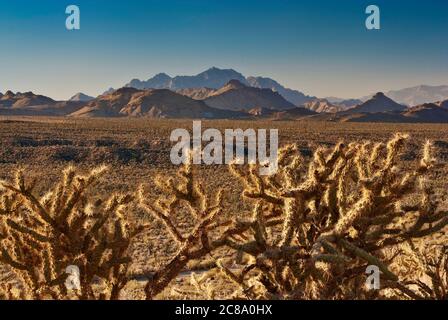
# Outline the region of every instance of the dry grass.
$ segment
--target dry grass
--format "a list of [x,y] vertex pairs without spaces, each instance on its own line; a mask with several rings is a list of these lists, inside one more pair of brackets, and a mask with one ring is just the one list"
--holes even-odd
[[[240,127],[280,128],[280,171],[270,178],[257,176],[257,167],[194,166],[174,167],[169,162],[169,132],[176,127],[191,128],[190,121],[106,120],[66,120],[10,118],[0,124],[2,149],[1,178],[5,179],[1,213],[2,225],[1,236],[3,281],[2,298],[107,299],[237,298],[260,299],[350,299],[421,298],[444,299],[448,290],[445,227],[447,223],[445,167],[440,165],[448,156],[447,125],[391,125],[273,122],[204,122],[203,127],[229,128]],[[64,286],[66,265],[79,265],[82,282],[79,292],[67,291]],[[365,268],[373,263],[382,270],[381,290],[365,290]],[[110,168],[106,175],[94,168],[105,162]],[[398,130],[410,133],[412,138],[392,134]]]

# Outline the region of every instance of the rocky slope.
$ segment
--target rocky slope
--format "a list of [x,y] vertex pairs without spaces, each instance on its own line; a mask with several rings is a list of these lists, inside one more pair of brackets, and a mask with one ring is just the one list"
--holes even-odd
[[334,113],[346,110],[347,108],[345,107],[330,103],[328,100],[324,99],[316,99],[305,103],[303,106],[304,107],[310,110],[314,111],[318,113]]
[[381,92],[379,92],[370,99],[365,102],[343,112],[346,113],[373,113],[393,111],[404,111],[406,108],[406,106],[397,103],[385,95]]
[[244,117],[246,114],[224,110],[217,110],[208,106],[203,101],[198,101],[166,89],[158,89],[140,90],[133,88],[121,88],[110,94],[103,95],[93,100],[81,109],[71,114],[74,117],[139,117],[162,118],[227,118]]
[[258,88],[270,89],[277,92],[281,95],[287,100],[293,104],[297,106],[301,106],[303,104],[316,98],[317,97],[308,96],[301,92],[297,90],[293,90],[288,88],[286,88],[273,79],[264,77],[248,77],[247,80],[250,86]]
[[412,107],[399,111],[387,111],[368,113],[352,113],[342,112],[333,114],[331,118],[326,117],[321,114],[311,118],[314,120],[327,121],[329,120],[342,122],[346,121],[351,122],[383,122],[406,123],[448,123],[448,108],[444,107],[448,105],[448,100],[435,103],[427,103]]
[[278,92],[274,92],[269,89],[264,89],[249,87],[236,80],[231,80],[223,87],[213,93],[207,98],[204,101],[207,105],[214,108],[231,110],[246,111],[246,112],[254,108],[262,108],[278,110],[284,110],[294,108],[295,106],[282,97]]
[[90,96],[89,96],[83,93],[79,92],[70,98],[69,101],[83,102],[87,102],[92,100],[95,98]]
[[[386,96],[401,104],[404,104],[408,106],[413,106],[420,105],[426,103],[430,103],[438,101],[442,101],[448,99],[448,85],[435,86],[423,85],[397,90],[393,90],[386,92]],[[364,97],[364,100],[371,98],[369,97]]]
[[7,91],[5,94],[0,97],[0,108],[20,108],[32,106],[42,105],[46,105],[51,104],[56,102],[52,99],[42,95],[37,95],[31,92],[27,92],[23,93],[17,92],[16,94],[11,91]]
[[204,100],[216,91],[216,89],[206,88],[185,88],[183,89],[179,89],[175,91],[180,94],[191,98],[197,100]]

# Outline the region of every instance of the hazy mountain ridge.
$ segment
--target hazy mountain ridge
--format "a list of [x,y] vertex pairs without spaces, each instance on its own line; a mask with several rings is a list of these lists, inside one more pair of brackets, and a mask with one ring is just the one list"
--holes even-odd
[[255,77],[251,76],[247,78],[248,83],[253,87],[260,88],[270,89],[277,92],[294,105],[299,106],[311,100],[316,99],[316,97],[308,96],[301,92],[297,90],[286,88],[273,79],[264,77]]
[[[209,92],[220,88],[231,80],[237,80],[247,86],[258,88],[269,89],[280,94],[284,98],[295,106],[302,106],[307,103],[320,98],[307,95],[297,90],[290,89],[285,87],[275,80],[270,78],[259,76],[252,76],[246,77],[233,69],[221,69],[213,67],[194,76],[179,76],[171,77],[164,73],[160,73],[145,81],[134,79],[125,85],[127,87],[134,87],[138,89],[147,89],[152,88],[159,89],[163,88],[173,90],[182,94],[198,100],[203,100],[208,98]],[[428,102],[434,102],[448,99],[448,86],[435,86],[421,85],[415,87],[389,91],[384,94],[401,105],[412,106]],[[335,97],[329,97],[323,98],[331,104],[341,107],[340,109],[348,109],[368,100],[375,95],[370,95],[357,99],[347,99]],[[110,89],[104,93],[110,93]]]
[[373,113],[395,111],[403,111],[408,108],[404,105],[402,105],[397,103],[392,99],[388,97],[382,92],[378,92],[370,99],[354,107],[342,112],[347,113]]
[[[421,85],[413,87],[405,88],[398,90],[391,90],[386,92],[385,95],[399,103],[404,104],[408,106],[415,106],[420,105],[425,103],[429,103],[447,100],[448,98],[448,85],[431,86],[427,85]],[[367,96],[360,99],[364,100],[364,101],[370,98],[372,96]]]
[[179,76],[171,77],[164,73],[160,73],[145,81],[143,81],[136,79],[131,80],[125,87],[133,87],[139,89],[168,89],[173,90],[197,88],[207,88],[216,89],[220,88],[231,80],[237,80],[248,85],[245,77],[240,73],[232,69],[221,69],[214,67],[211,68],[194,76]]
[[90,101],[94,99],[94,97],[92,97],[83,93],[79,92],[71,97],[68,101],[86,102]]
[[444,101],[440,101],[436,103],[439,107],[446,108],[448,108],[448,99]]
[[[356,107],[343,112],[339,112],[330,117],[323,114],[320,114],[314,117],[314,120],[327,120],[343,122],[345,121],[352,122],[382,122],[405,123],[448,123],[448,100],[441,101],[434,103],[426,103],[412,107],[408,107],[398,104],[381,93],[377,93],[373,98],[361,104]],[[387,101],[380,107],[384,111],[372,112],[366,112],[366,110],[371,110],[372,106],[377,106],[379,101]]]
[[[181,94],[195,96],[196,92],[201,89],[219,89],[231,80],[237,80],[247,86],[263,89],[270,89],[278,93],[295,106],[299,106],[311,100],[316,99],[316,97],[308,96],[297,90],[286,88],[273,79],[264,77],[255,77],[251,76],[247,77],[232,69],[221,69],[214,67],[193,76],[179,76],[171,77],[164,73],[160,73],[145,81],[134,79],[125,85],[125,87],[133,87],[139,89],[168,89],[176,91],[183,90]],[[203,95],[196,95],[197,98],[205,99]],[[109,88],[105,93],[111,93]],[[191,94],[187,89],[193,90]]]
[[[319,121],[329,120],[334,121],[411,122],[448,122],[448,86],[420,86],[391,91],[386,94],[379,92],[364,101],[357,99],[345,99],[334,97],[323,99],[307,96],[298,91],[285,88],[273,79],[261,77],[245,77],[240,73],[232,69],[211,68],[195,76],[179,76],[172,78],[168,74],[161,73],[146,81],[134,79],[125,87],[115,90],[111,88],[101,96],[94,98],[79,92],[67,101],[56,101],[48,97],[30,92],[23,93],[8,91],[0,95],[0,115],[29,115],[91,117],[141,117],[164,118],[212,118],[292,120],[304,118]],[[403,101],[426,101],[409,107],[394,100],[394,95]],[[299,107],[284,97],[290,93],[289,100],[304,101]],[[137,89],[144,86],[158,87],[154,89]]]

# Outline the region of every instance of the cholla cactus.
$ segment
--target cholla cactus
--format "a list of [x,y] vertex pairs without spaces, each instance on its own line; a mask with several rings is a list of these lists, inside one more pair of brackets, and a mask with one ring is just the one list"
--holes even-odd
[[407,241],[399,246],[396,253],[397,257],[391,265],[392,270],[399,274],[404,290],[398,291],[400,297],[418,299],[427,299],[448,300],[448,248],[446,244],[446,238],[442,236],[434,236],[429,239],[419,240],[421,239]]
[[[212,229],[217,227],[216,223],[217,217],[222,210],[223,193],[220,189],[211,197],[206,195],[200,183],[195,180],[191,163],[191,157],[189,157],[189,161],[180,168],[175,177],[168,178],[157,176],[154,181],[162,193],[161,196],[148,195],[142,185],[139,192],[140,204],[145,210],[164,223],[167,231],[172,237],[177,244],[178,250],[176,254],[166,266],[155,272],[145,287],[145,291],[147,299],[152,299],[166,287],[182,270],[190,260],[201,258],[213,250],[215,245],[211,244],[209,236]],[[188,210],[193,218],[196,222],[195,226],[186,234],[182,234],[173,221],[178,211],[184,209]]]
[[[23,295],[28,299],[68,299],[72,298],[87,299],[117,299],[121,290],[127,282],[126,274],[130,259],[127,252],[131,241],[142,229],[131,224],[124,210],[133,197],[128,195],[112,195],[108,201],[98,200],[92,203],[86,193],[99,179],[107,167],[96,168],[86,175],[78,175],[74,167],[69,167],[64,170],[62,179],[57,185],[40,198],[33,192],[37,180],[27,181],[23,170],[18,170],[14,182],[2,182],[1,186],[5,191],[2,196],[0,211],[0,262],[9,265],[22,281]],[[65,271],[69,265],[79,269],[79,288],[67,289],[65,283],[70,275]],[[3,291],[11,295],[11,288],[5,288]]]
[[[211,195],[206,194],[200,182],[195,179],[191,156],[187,162],[180,168],[175,176],[170,178],[164,177],[156,177],[154,182],[158,187],[159,194],[149,193],[141,186],[139,194],[141,206],[149,213],[161,221],[172,238],[177,244],[177,252],[171,259],[168,264],[163,266],[152,275],[145,287],[146,299],[152,299],[164,290],[168,285],[186,266],[188,262],[200,259],[223,247],[235,248],[239,246],[234,239],[252,229],[259,229],[259,217],[254,217],[248,220],[237,220],[219,219],[224,207],[222,189]],[[181,210],[188,210],[195,222],[194,227],[187,232],[181,232],[175,224],[175,217]],[[264,220],[269,225],[275,225],[279,223],[274,216],[267,216]],[[192,284],[196,287],[202,281]],[[214,296],[210,290],[209,297]]]
[[[407,241],[432,235],[448,225],[448,213],[437,210],[430,187],[423,187],[423,177],[436,163],[431,154],[431,145],[428,141],[424,147],[422,159],[416,167],[411,169],[400,167],[400,152],[408,136],[398,134],[386,144],[354,143],[347,145],[340,143],[332,149],[319,148],[306,169],[294,146],[287,146],[279,151],[279,170],[275,175],[268,177],[258,176],[258,169],[253,164],[247,172],[236,166],[231,166],[232,173],[244,182],[244,198],[255,202],[254,219],[258,224],[245,237],[253,240],[243,243],[234,243],[233,247],[251,258],[251,262],[238,275],[221,265],[221,269],[226,276],[240,287],[240,297],[253,298],[366,298],[378,297],[381,292],[366,292],[362,283],[367,265],[375,265],[381,270],[384,286],[391,287],[409,297],[415,298],[411,289],[400,283],[399,277],[388,269],[394,257],[387,254],[387,249],[398,246]],[[272,229],[266,217],[278,216],[282,221],[282,228],[277,232],[267,232]],[[420,204],[404,205],[409,196],[417,192],[423,195]]]
[[[425,244],[443,231],[448,222],[448,213],[441,210],[433,191],[425,176],[435,165],[429,141],[424,145],[421,160],[413,166],[404,167],[400,157],[407,135],[397,134],[388,143],[339,143],[333,148],[318,148],[309,164],[301,157],[296,147],[291,145],[279,150],[278,170],[273,176],[260,176],[258,165],[243,166],[231,165],[229,170],[244,183],[243,197],[253,204],[253,210],[247,219],[242,213],[230,220],[220,213],[225,209],[222,189],[209,194],[195,177],[191,159],[172,177],[155,177],[156,187],[148,191],[142,185],[138,192],[139,203],[149,213],[161,222],[177,247],[177,252],[151,276],[145,287],[146,299],[153,299],[167,287],[191,261],[213,256],[218,249],[225,247],[234,252],[234,262],[231,268],[220,260],[209,274],[222,275],[237,286],[233,298],[258,299],[339,299],[399,297],[418,299],[430,298],[444,299],[448,288],[445,237],[429,249]],[[92,201],[88,191],[106,170],[103,166],[83,176],[69,166],[58,184],[41,198],[34,192],[36,181],[27,181],[22,170],[18,171],[14,182],[0,182],[3,189],[0,201],[0,262],[7,265],[19,276],[23,290],[5,283],[0,284],[0,299],[71,299],[117,299],[128,281],[129,249],[133,239],[147,227],[134,224],[124,211],[134,197],[130,195],[112,195],[108,201]],[[204,276],[192,276],[191,283],[200,294],[178,292],[178,294],[213,299],[217,293],[211,282]],[[365,272],[368,265],[376,265],[381,273],[381,290],[365,290]],[[70,291],[65,284],[70,275],[65,271],[69,265],[79,267],[79,288]],[[191,228],[180,228],[175,219],[187,210],[194,222]],[[423,278],[411,277],[409,270]]]

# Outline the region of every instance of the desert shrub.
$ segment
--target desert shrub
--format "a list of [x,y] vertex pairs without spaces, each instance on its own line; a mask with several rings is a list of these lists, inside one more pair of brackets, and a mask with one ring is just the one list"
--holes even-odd
[[13,139],[13,145],[21,147],[29,147],[50,146],[68,146],[73,145],[73,142],[69,140],[65,139],[35,139],[31,137],[18,137]]
[[425,299],[448,300],[448,253],[446,243],[446,237],[440,236],[422,241],[415,241],[404,243],[398,248],[400,253],[390,267],[400,275],[400,279],[405,289],[397,292],[397,298],[404,298]]
[[[279,150],[277,172],[270,176],[259,176],[260,164],[247,166],[231,165],[230,172],[242,182],[242,198],[254,207],[251,213],[237,212],[229,219],[223,190],[206,191],[203,182],[197,180],[191,158],[172,176],[165,174],[154,177],[155,187],[148,188],[142,185],[136,193],[140,206],[163,225],[162,234],[168,234],[176,246],[175,253],[150,275],[144,290],[147,299],[153,299],[163,292],[188,264],[206,259],[213,262],[209,274],[190,277],[195,292],[177,291],[183,297],[215,298],[219,295],[210,278],[218,276],[233,284],[235,292],[225,298],[262,299],[381,299],[387,298],[445,299],[448,288],[448,269],[444,231],[448,221],[448,212],[443,211],[427,177],[437,164],[432,155],[432,143],[425,143],[418,161],[411,164],[402,161],[402,151],[408,137],[398,133],[387,143],[357,142],[317,148],[311,158],[304,158],[297,146],[289,145]],[[72,167],[64,171],[63,179],[42,198],[33,194],[35,181],[26,181],[22,170],[18,172],[14,183],[3,182],[4,193],[1,200],[0,262],[9,265],[22,280],[25,289],[19,292],[4,283],[0,287],[0,298],[46,298],[117,299],[128,281],[128,270],[131,260],[129,249],[131,242],[146,226],[132,223],[124,209],[134,198],[130,195],[114,195],[107,201],[95,201],[86,191],[95,184],[105,168],[94,170],[85,176],[78,175]],[[80,267],[81,289],[69,293],[64,285],[67,276],[65,269],[69,264]],[[365,285],[367,266],[377,266],[381,272],[381,290],[368,290]],[[219,258],[219,249],[231,250],[231,265]],[[178,223],[185,214],[189,214],[191,223],[186,226]]]
[[13,145],[21,147],[36,147],[39,145],[38,141],[32,138],[28,137],[18,137],[13,139]]
[[137,149],[125,148],[114,148],[112,151],[113,157],[119,161],[119,162],[126,163],[134,162],[139,163],[143,161],[143,157],[141,151]]
[[[98,181],[105,171],[105,167],[94,169],[86,175],[79,175],[72,166],[64,170],[62,179],[41,198],[33,192],[38,180],[27,180],[23,170],[18,170],[14,182],[1,182],[4,192],[1,199],[0,216],[0,262],[10,266],[21,281],[22,289],[19,296],[13,292],[11,286],[2,287],[3,296],[32,299],[67,299],[71,298],[88,299],[118,299],[121,290],[127,282],[127,272],[131,259],[128,255],[128,249],[132,240],[145,227],[133,225],[125,212],[126,205],[133,199],[130,195],[113,195],[106,201],[89,196],[88,192]],[[74,290],[67,290],[65,283],[69,275],[67,266],[76,266],[79,270],[79,287]]]
[[[405,243],[411,244],[421,238],[430,237],[439,232],[448,224],[448,213],[440,210],[431,188],[424,177],[436,163],[431,154],[431,143],[426,143],[419,164],[413,168],[406,167],[400,161],[400,152],[407,138],[405,135],[398,134],[386,144],[354,143],[347,145],[340,143],[333,148],[319,148],[307,167],[294,146],[287,146],[279,151],[279,169],[275,175],[265,177],[258,175],[258,165],[253,165],[246,171],[235,165],[231,167],[233,174],[241,179],[244,184],[243,197],[254,203],[253,220],[256,226],[249,231],[244,242],[238,241],[230,243],[240,257],[246,257],[246,263],[240,272],[236,273],[219,264],[223,274],[240,287],[235,296],[242,298],[292,299],[379,298],[401,295],[412,298],[419,298],[408,281],[391,271],[390,266],[397,257],[403,254],[398,248]],[[365,290],[365,273],[367,265],[375,265],[381,270],[382,288],[392,288],[387,296],[384,290]],[[276,231],[271,227],[272,221],[266,217],[278,216],[283,226]],[[419,201],[409,205],[410,197],[421,196]],[[430,297],[442,297],[435,294]]]
[[84,150],[74,147],[64,146],[66,147],[57,147],[50,149],[50,156],[53,161],[62,162],[79,162],[87,156],[87,154]]
[[117,145],[118,144],[115,140],[106,138],[105,139],[101,139],[95,140],[93,144],[94,144],[95,147],[112,147]]
[[[177,244],[177,252],[167,265],[161,266],[151,277],[145,287],[146,298],[151,299],[164,290],[167,286],[185,267],[189,261],[203,257],[222,244],[215,242],[211,244],[210,233],[219,226],[216,222],[219,215],[222,211],[223,191],[218,189],[214,195],[206,195],[200,182],[195,179],[191,162],[182,165],[174,177],[157,176],[154,181],[159,190],[146,191],[143,185],[139,191],[140,204],[146,211],[164,224],[166,230]],[[176,215],[180,214],[181,210],[187,210],[195,222],[193,228],[184,232],[175,224]],[[217,241],[225,241],[224,237]]]

